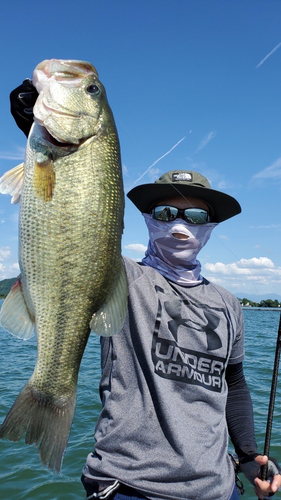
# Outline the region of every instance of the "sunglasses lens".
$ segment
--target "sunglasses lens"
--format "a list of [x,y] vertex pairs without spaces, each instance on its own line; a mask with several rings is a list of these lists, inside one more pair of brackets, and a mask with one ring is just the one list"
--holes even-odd
[[209,214],[206,210],[198,208],[189,208],[184,210],[184,216],[186,221],[193,224],[205,224],[209,222],[210,218],[209,219]]
[[178,209],[174,207],[170,206],[156,206],[152,211],[152,217],[156,219],[162,221],[172,221],[176,219],[178,213]]
[[191,207],[183,210],[172,206],[167,206],[157,206],[152,210],[152,214],[153,218],[158,220],[167,222],[172,221],[179,217],[183,217],[188,223],[193,224],[205,224],[210,222],[210,217],[208,212],[204,209]]

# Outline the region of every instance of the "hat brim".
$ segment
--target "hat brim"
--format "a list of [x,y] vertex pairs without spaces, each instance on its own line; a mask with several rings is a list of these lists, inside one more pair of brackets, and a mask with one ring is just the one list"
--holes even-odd
[[137,186],[128,192],[127,196],[142,213],[148,213],[154,204],[163,199],[177,196],[198,198],[206,202],[213,208],[214,214],[213,218],[215,222],[221,222],[241,213],[241,207],[236,199],[222,192],[211,189],[198,186],[192,186],[181,184],[152,183]]

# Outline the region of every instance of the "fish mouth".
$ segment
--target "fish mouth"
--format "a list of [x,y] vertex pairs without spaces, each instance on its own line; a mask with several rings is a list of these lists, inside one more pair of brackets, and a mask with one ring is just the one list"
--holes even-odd
[[[72,137],[72,142],[67,141],[57,135],[54,135],[50,129],[46,124],[47,120],[51,115],[55,115],[58,119],[65,117],[69,118],[75,121],[80,119],[82,114],[74,114],[70,112],[61,110],[47,106],[45,102],[42,100],[41,105],[47,113],[46,117],[42,118],[38,118],[36,111],[36,104],[34,110],[34,121],[40,126],[42,130],[41,134],[44,139],[56,146],[60,147],[67,146],[78,146],[85,142],[88,137],[84,137],[80,139]],[[83,116],[92,116],[87,113],[83,113]]]
[[[92,114],[82,106],[76,105],[71,110],[65,101],[57,102],[56,89],[57,84],[63,87],[74,88],[79,88],[86,77],[93,76],[97,79],[98,74],[95,68],[88,62],[75,60],[69,60],[51,59],[40,62],[35,69],[33,73],[33,84],[39,93],[39,96],[33,109],[35,120],[42,128],[46,129],[48,133],[42,133],[43,138],[54,146],[60,148],[72,146],[72,147],[79,146],[85,142],[87,131],[86,132],[80,122],[85,118],[91,121]],[[83,130],[83,138],[77,134],[81,127]],[[87,139],[92,135],[92,126],[91,129]],[[76,128],[76,123],[80,124]],[[53,89],[53,81],[55,86]]]
[[[35,105],[34,114],[34,119],[41,128],[41,134],[46,141],[50,142],[56,146],[61,147],[64,145],[79,144],[80,142],[79,140],[75,140],[72,144],[58,136],[54,136],[51,132],[46,126],[45,122],[46,118],[42,119],[36,116],[36,107]],[[60,117],[77,118],[76,115],[71,114],[71,113],[60,110],[47,106],[45,102],[42,100],[41,105],[47,114],[47,119],[51,115],[57,115],[59,119]]]
[[[47,117],[48,117],[52,114],[58,115],[59,117],[62,116],[63,117],[74,118],[74,119],[78,117],[78,114],[72,113],[68,110],[66,108],[65,112],[63,109],[49,106],[50,105],[46,104],[45,99],[43,98],[40,104],[45,112],[46,112]],[[43,125],[43,123],[40,119],[36,117],[36,107],[35,109],[35,116],[40,124]]]
[[40,123],[35,119],[37,127],[38,127],[38,132],[44,141],[49,143],[57,148],[75,149],[84,141],[79,141],[79,143],[77,144],[72,143],[65,141],[61,138],[60,140],[53,136],[45,126]]
[[56,147],[62,148],[65,147],[67,148],[72,147],[77,147],[77,144],[70,143],[62,140],[61,141],[57,140],[54,136],[51,135],[47,129],[45,129],[46,133],[45,132],[46,140],[52,144]]
[[98,73],[92,64],[84,61],[72,60],[51,59],[49,60],[45,60],[38,64],[33,74],[33,83],[39,93],[44,87],[47,80],[53,77],[58,81],[66,86],[78,87],[82,79],[89,75],[94,74],[98,79]]

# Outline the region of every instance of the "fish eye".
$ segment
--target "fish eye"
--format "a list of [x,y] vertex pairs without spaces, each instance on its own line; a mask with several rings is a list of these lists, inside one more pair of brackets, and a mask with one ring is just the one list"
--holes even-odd
[[89,94],[94,95],[98,95],[100,92],[100,90],[98,86],[93,84],[89,86],[88,85],[87,89],[86,89]]

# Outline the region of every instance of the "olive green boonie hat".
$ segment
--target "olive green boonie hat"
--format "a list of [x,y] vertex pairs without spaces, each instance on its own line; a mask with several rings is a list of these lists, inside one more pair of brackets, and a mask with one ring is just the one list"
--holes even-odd
[[171,170],[163,175],[153,183],[140,185],[130,190],[127,196],[142,213],[149,213],[151,208],[159,201],[168,198],[176,196],[199,198],[204,201],[212,207],[214,213],[212,217],[213,222],[221,222],[230,218],[240,213],[241,209],[240,205],[236,199],[222,192],[212,189],[208,180],[198,172],[182,170]]

